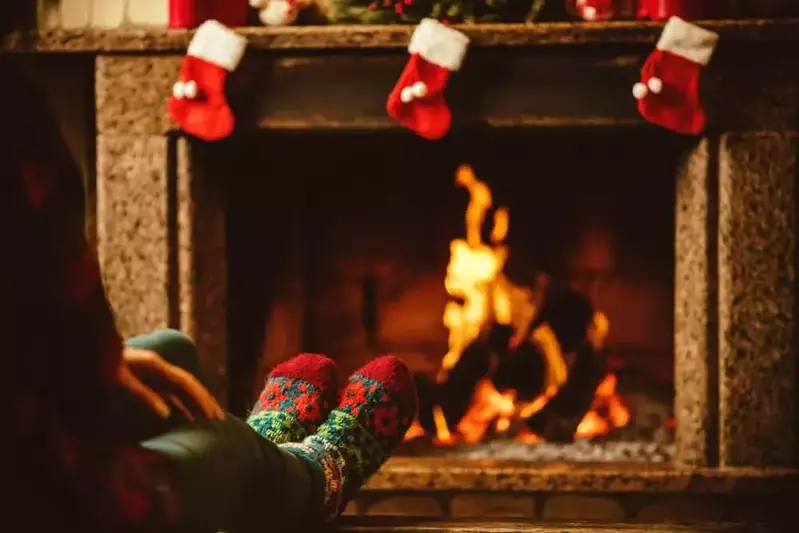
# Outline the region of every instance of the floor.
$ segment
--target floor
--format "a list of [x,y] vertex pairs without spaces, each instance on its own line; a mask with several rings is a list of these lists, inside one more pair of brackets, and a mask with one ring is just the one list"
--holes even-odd
[[793,531],[792,526],[751,525],[722,523],[674,524],[655,524],[651,523],[641,524],[613,524],[607,523],[599,524],[551,523],[531,521],[497,521],[483,522],[475,520],[461,521],[444,521],[418,520],[392,517],[376,519],[358,518],[342,519],[337,530],[348,533],[521,533],[709,533],[779,533]]

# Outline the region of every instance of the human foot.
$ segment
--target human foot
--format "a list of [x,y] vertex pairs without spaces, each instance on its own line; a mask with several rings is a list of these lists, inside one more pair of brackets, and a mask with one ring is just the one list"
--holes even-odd
[[334,518],[344,507],[370,476],[374,474],[401,442],[417,411],[417,398],[415,385],[410,371],[400,360],[392,356],[385,356],[372,361],[353,374],[344,390],[338,407],[331,412],[326,422],[320,426],[316,434],[312,435],[299,444],[286,444],[282,448],[296,455],[321,465],[326,483],[325,507],[329,518]]
[[319,425],[325,420],[336,401],[338,390],[335,363],[326,356],[314,354],[302,354],[276,366],[267,378],[266,384],[247,421],[252,428],[267,439],[277,444],[302,441],[307,436],[314,433]]

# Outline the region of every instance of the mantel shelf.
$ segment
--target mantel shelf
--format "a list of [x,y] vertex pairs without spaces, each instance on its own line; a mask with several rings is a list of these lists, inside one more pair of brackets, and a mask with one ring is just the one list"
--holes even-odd
[[[649,44],[655,42],[662,27],[660,23],[614,21],[594,23],[485,24],[456,26],[470,37],[474,47],[517,47],[606,44]],[[133,29],[103,30],[88,29],[20,32],[13,33],[0,42],[0,51],[24,53],[167,53],[184,51],[192,35],[192,30]],[[250,49],[283,51],[304,50],[402,49],[406,46],[413,27],[405,25],[390,25],[376,26],[354,25],[350,26],[316,26],[277,28],[247,27],[239,30],[248,38]],[[703,26],[719,33],[725,42],[730,42],[796,45],[799,41],[799,19],[762,20],[749,19],[745,20],[722,20],[699,22]]]

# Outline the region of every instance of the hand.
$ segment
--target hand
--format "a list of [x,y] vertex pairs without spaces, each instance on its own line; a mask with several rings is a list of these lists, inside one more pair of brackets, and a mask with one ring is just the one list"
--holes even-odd
[[[119,372],[120,384],[146,404],[161,417],[168,418],[171,413],[170,404],[179,410],[190,420],[194,419],[194,411],[209,419],[224,419],[224,412],[210,393],[194,376],[182,369],[169,363],[152,351],[126,347],[123,351]],[[191,405],[189,409],[180,398],[186,398]],[[141,380],[146,379],[147,384]]]

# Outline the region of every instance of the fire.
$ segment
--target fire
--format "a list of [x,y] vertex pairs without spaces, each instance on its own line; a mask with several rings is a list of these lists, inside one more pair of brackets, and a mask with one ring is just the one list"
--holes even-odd
[[[450,245],[450,260],[444,282],[447,293],[454,299],[445,306],[443,321],[448,330],[448,350],[443,358],[436,378],[439,383],[445,382],[467,346],[477,338],[488,323],[513,326],[513,330],[524,335],[537,312],[533,291],[515,285],[502,273],[510,251],[504,243],[510,227],[509,211],[501,207],[495,209],[488,242],[483,242],[482,231],[488,210],[494,206],[490,188],[477,178],[470,167],[463,165],[456,173],[456,184],[467,189],[470,198],[465,213],[465,238],[453,240]],[[470,405],[453,432],[440,406],[434,406],[432,411],[436,442],[443,445],[457,442],[478,443],[490,429],[496,434],[506,433],[516,421],[526,419],[541,410],[567,380],[568,372],[566,361],[554,332],[545,322],[528,335],[544,355],[546,372],[544,392],[529,402],[518,401],[515,390],[498,391],[489,378],[483,378],[474,388]],[[596,389],[592,406],[578,426],[574,437],[592,437],[606,433],[614,427],[622,427],[629,422],[629,412],[616,392],[616,377],[608,374]],[[586,336],[596,349],[600,349],[608,333],[609,323],[604,315],[596,313]],[[514,440],[532,443],[543,440],[525,428],[514,433]],[[420,437],[425,431],[417,420],[406,435],[406,439]],[[524,339],[516,338],[510,340],[512,346]]]

